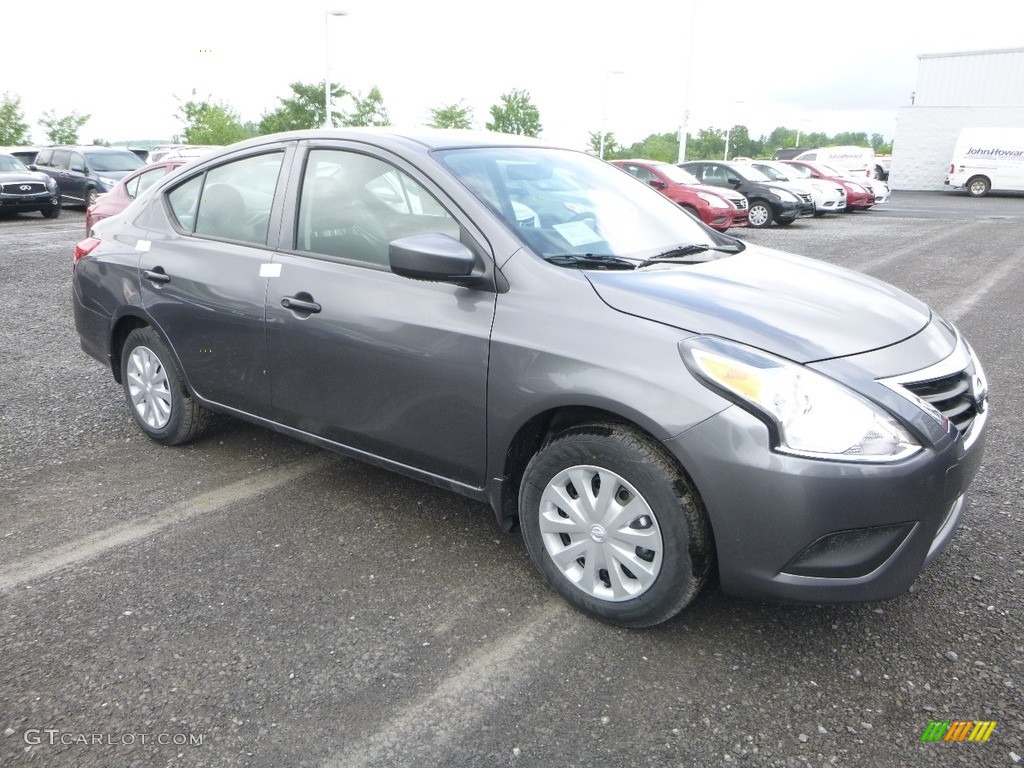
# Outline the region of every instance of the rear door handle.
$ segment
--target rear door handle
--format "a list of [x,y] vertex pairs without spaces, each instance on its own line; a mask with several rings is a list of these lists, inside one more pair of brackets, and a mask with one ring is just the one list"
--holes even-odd
[[163,283],[161,284],[169,283],[171,279],[170,276],[165,273],[161,267],[157,267],[155,270],[143,270],[143,276],[144,278],[154,283]]
[[285,308],[298,312],[319,313],[322,308],[320,304],[310,300],[306,300],[295,297],[284,297],[281,301],[281,306]]

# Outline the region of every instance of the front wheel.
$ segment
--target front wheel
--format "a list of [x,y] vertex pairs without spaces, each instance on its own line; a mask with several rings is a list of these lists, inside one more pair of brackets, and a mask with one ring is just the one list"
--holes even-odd
[[666,621],[681,611],[694,599],[708,579],[712,560],[711,532],[701,504],[686,475],[657,442],[627,426],[610,422],[575,426],[551,439],[532,459],[524,472],[520,493],[520,523],[529,555],[549,585],[573,606],[603,621],[627,627],[647,627]]
[[95,205],[98,199],[98,194],[96,188],[88,188],[86,192],[85,201],[85,207],[89,208]]
[[195,438],[206,425],[209,413],[190,396],[184,384],[184,378],[170,349],[163,340],[153,329],[146,327],[133,330],[128,336],[122,348],[121,361],[121,378],[128,406],[137,424],[150,439],[165,445],[177,445]]
[[770,205],[766,202],[762,200],[755,200],[750,203],[748,211],[748,223],[750,227],[761,228],[770,226],[773,220],[774,215]]
[[971,196],[980,197],[985,196],[991,190],[991,185],[988,179],[983,176],[971,177],[967,184],[967,190]]
[[791,218],[786,219],[777,219],[776,222],[777,226],[786,227],[792,224],[796,220]]
[[40,211],[43,216],[48,219],[54,219],[60,216],[61,206],[59,203],[48,207],[41,208]]

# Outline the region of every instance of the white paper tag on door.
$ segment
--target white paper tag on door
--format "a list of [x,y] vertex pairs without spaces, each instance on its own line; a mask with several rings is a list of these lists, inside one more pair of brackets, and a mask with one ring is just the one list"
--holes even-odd
[[136,244],[135,249],[140,252],[149,252],[151,245],[151,241],[139,239]]
[[278,277],[281,273],[281,263],[265,263],[260,265],[260,277]]

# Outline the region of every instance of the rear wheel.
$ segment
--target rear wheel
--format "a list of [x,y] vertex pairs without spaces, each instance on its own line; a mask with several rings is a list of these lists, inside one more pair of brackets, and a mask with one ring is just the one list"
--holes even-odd
[[979,197],[984,196],[990,191],[991,187],[990,181],[984,176],[971,177],[967,184],[967,190],[971,196]]
[[207,424],[209,412],[193,400],[184,384],[184,378],[173,354],[163,340],[152,328],[137,328],[129,334],[122,348],[121,359],[121,378],[128,406],[137,424],[148,437],[163,445],[175,445],[187,442],[197,436]]
[[758,228],[770,226],[773,220],[774,215],[770,205],[764,200],[756,199],[750,202],[748,210],[748,222],[749,226]]
[[573,427],[551,439],[531,460],[524,473],[520,495],[520,521],[525,542],[532,560],[550,586],[573,606],[601,620],[627,627],[647,627],[666,621],[686,607],[704,586],[710,573],[712,554],[710,529],[700,501],[685,474],[657,442],[628,426],[611,423],[597,423]]

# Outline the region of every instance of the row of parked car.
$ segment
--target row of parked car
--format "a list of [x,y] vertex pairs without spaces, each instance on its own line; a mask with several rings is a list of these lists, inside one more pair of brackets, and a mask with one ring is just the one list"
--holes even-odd
[[773,224],[787,226],[800,217],[865,210],[889,200],[890,190],[885,182],[865,176],[856,177],[828,166],[803,160],[690,161],[677,165],[647,160],[613,160],[614,164],[663,193],[718,232],[740,226],[767,227]]
[[[59,216],[62,205],[82,206],[91,211],[95,208],[100,197],[116,191],[113,197],[130,201],[140,191],[174,167],[201,156],[215,148],[175,144],[158,147],[152,150],[91,146],[55,146],[38,149],[29,147],[0,148],[0,212],[29,212],[38,210],[44,217],[53,218]],[[147,168],[148,162],[159,174],[148,178],[145,172],[131,180],[134,191],[118,188],[119,182],[135,172]],[[155,166],[159,162],[177,161],[170,165]]]

